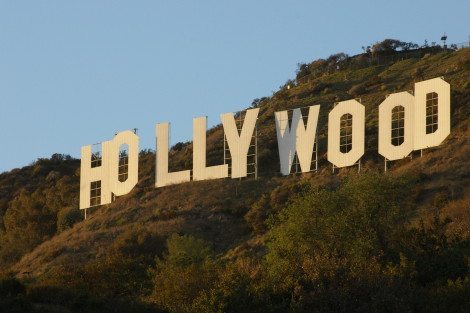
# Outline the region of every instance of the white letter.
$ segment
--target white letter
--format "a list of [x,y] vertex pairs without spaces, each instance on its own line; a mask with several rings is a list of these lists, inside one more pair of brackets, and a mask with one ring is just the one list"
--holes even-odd
[[[109,184],[109,157],[111,146],[110,141],[106,141],[101,143],[102,150],[101,155],[101,165],[92,168],[92,145],[84,146],[81,149],[80,187],[80,209],[85,209],[97,205],[107,204],[111,203],[111,192]],[[91,203],[91,187],[94,183],[93,199],[93,203]],[[99,194],[96,194],[97,190],[96,185],[99,181]]]
[[[112,152],[110,156],[110,190],[117,196],[121,196],[130,192],[138,182],[138,169],[139,147],[139,137],[132,131],[119,132],[111,141],[112,147]],[[127,159],[128,163],[127,168],[128,177],[125,181],[121,181],[118,179],[119,175],[119,169],[120,147],[125,144],[128,146],[128,154]]]
[[[365,109],[362,104],[355,100],[349,100],[345,101],[339,102],[329,114],[328,129],[328,161],[335,165],[337,167],[344,167],[354,165],[361,157],[364,153],[364,141],[365,119]],[[340,151],[340,135],[341,117],[346,114],[352,115],[352,145],[351,150],[345,153]]]
[[294,108],[290,130],[288,123],[288,112],[286,111],[275,112],[276,127],[281,170],[282,175],[289,175],[291,170],[295,151],[297,154],[302,172],[308,172],[311,168],[311,162],[317,127],[320,105],[315,106],[309,106],[309,112],[307,126],[305,127],[300,108],[295,110]]
[[[116,135],[112,140],[101,143],[102,153],[100,162],[92,168],[92,160],[91,145],[82,147],[81,152],[80,198],[80,209],[84,209],[93,206],[107,204],[111,203],[112,199],[111,194],[113,193],[117,196],[128,194],[137,183],[138,179],[138,165],[139,139],[137,135],[130,131],[124,131]],[[120,145],[127,144],[129,148],[127,159],[127,179],[121,182],[118,178],[119,174],[119,155]]]
[[193,180],[202,180],[222,178],[228,177],[228,164],[206,167],[206,117],[193,118]]
[[247,177],[247,156],[256,124],[259,108],[258,108],[247,110],[240,135],[234,118],[233,113],[221,114],[221,118],[225,135],[227,139],[228,145],[230,150],[232,170],[231,171],[231,177],[234,178]]
[[161,187],[173,184],[176,184],[190,181],[190,170],[188,170],[170,173],[168,171],[168,163],[169,141],[169,123],[161,123],[156,125],[157,146],[156,149],[156,187]]
[[[413,150],[413,115],[415,98],[409,92],[401,92],[399,93],[390,94],[379,106],[379,133],[378,152],[388,160],[396,160],[404,158],[410,154]],[[401,123],[400,127],[403,127],[404,136],[403,141],[400,145],[394,145],[392,142],[392,111],[395,107],[403,107],[404,120]],[[399,132],[397,128],[394,132]]]
[[[414,121],[414,150],[423,149],[440,145],[450,133],[450,85],[441,78],[436,78],[424,81],[415,84],[415,98]],[[437,108],[437,115],[432,116],[433,111],[432,105],[432,101],[437,102],[437,106],[434,107],[434,114]],[[427,101],[430,106],[427,113]],[[434,129],[430,124],[434,123]]]

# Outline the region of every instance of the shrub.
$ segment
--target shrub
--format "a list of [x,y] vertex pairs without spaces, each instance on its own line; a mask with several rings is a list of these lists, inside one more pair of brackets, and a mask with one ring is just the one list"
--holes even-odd
[[250,210],[246,213],[244,217],[247,222],[251,227],[255,233],[261,233],[266,230],[266,226],[265,222],[268,217],[272,212],[272,209],[270,205],[270,199],[267,195],[263,195],[262,197],[251,206]]
[[285,310],[295,308],[294,311],[308,310],[322,312],[340,311],[355,312],[400,312],[407,311],[440,312],[445,310],[442,304],[431,309],[423,302],[430,301],[439,293],[452,312],[462,312],[457,308],[466,306],[463,294],[468,290],[468,276],[469,270],[467,260],[470,242],[457,237],[450,237],[445,233],[449,220],[436,216],[430,224],[411,227],[409,222],[413,212],[414,194],[411,188],[414,179],[363,173],[362,176],[350,176],[335,190],[320,189],[307,191],[297,197],[277,216],[277,220],[269,232],[268,251],[265,262],[268,282],[273,288],[272,293],[285,304]]
[[259,298],[259,292],[255,283],[257,277],[258,267],[253,265],[249,260],[240,260],[240,262],[228,264],[226,267],[219,269],[217,281],[212,288],[207,290],[197,297],[194,303],[195,312],[215,313],[222,312],[230,313],[247,312],[266,312],[268,307],[264,305],[260,305]]
[[13,297],[24,294],[26,289],[24,285],[19,281],[15,278],[2,278],[4,279],[0,279],[0,295],[5,297]]
[[26,288],[21,282],[14,278],[9,277],[7,278],[0,278],[0,312],[9,312],[13,313],[28,312],[34,312],[33,307],[29,300],[25,298]]
[[72,227],[75,223],[79,222],[84,219],[83,218],[82,214],[79,209],[78,209],[74,207],[67,207],[58,212],[57,217],[57,232],[61,232]]
[[365,308],[360,306],[357,299],[368,301],[370,306],[388,303],[388,308],[393,303],[401,303],[396,299],[402,297],[400,281],[382,273],[382,265],[398,257],[394,247],[395,238],[404,228],[404,221],[407,214],[407,207],[403,200],[410,194],[407,181],[374,174],[362,174],[362,176],[353,176],[348,179],[336,190],[321,189],[308,191],[298,197],[284,210],[279,213],[278,221],[270,231],[266,264],[268,273],[277,294],[285,294],[285,301],[301,308],[308,306],[319,311],[331,311],[336,304],[338,311],[365,312]]
[[367,90],[363,84],[359,84],[355,85],[349,89],[348,94],[350,94],[352,96],[356,97],[366,93]]
[[154,278],[154,291],[152,296],[152,300],[170,312],[195,312],[196,299],[213,286],[216,280],[217,274],[217,267],[213,259],[213,253],[210,247],[203,240],[190,236],[181,236],[174,233],[167,241],[168,253],[156,260],[156,268],[152,271]]
[[418,48],[418,45],[412,42],[404,42],[399,40],[393,39],[385,39],[384,41],[378,42],[373,45],[371,49],[373,54],[392,52],[400,50],[406,51],[411,49],[415,49]]

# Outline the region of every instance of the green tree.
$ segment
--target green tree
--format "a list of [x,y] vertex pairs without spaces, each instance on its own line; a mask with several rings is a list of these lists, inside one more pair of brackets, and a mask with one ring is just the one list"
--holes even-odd
[[[269,233],[268,253],[266,257],[267,273],[274,287],[274,292],[285,298],[289,308],[294,311],[303,311],[307,307],[321,311],[335,311],[362,312],[373,311],[376,307],[384,306],[384,311],[394,312],[408,309],[401,299],[404,289],[394,277],[383,274],[385,264],[400,257],[395,248],[395,238],[404,231],[405,223],[409,209],[404,200],[410,193],[409,180],[373,174],[349,177],[337,190],[318,189],[309,191],[298,197],[281,213]],[[368,304],[369,310],[361,305],[361,301]]]
[[215,263],[212,250],[207,243],[200,239],[186,235],[181,236],[174,233],[167,241],[167,246],[168,252],[162,258],[158,258],[156,262],[156,267],[153,272],[154,280],[154,291],[152,297],[154,302],[171,312],[196,312],[195,307],[198,297],[213,286],[217,277],[217,267]]

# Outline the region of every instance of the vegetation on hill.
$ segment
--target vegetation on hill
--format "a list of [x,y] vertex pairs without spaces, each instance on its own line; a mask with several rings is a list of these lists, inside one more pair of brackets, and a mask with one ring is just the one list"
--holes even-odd
[[[339,53],[326,59],[300,65],[295,79],[287,81],[273,96],[253,100],[252,106],[261,108],[258,123],[259,179],[197,181],[154,189],[155,154],[151,151],[140,152],[140,181],[131,193],[95,210],[84,221],[78,207],[79,160],[56,154],[50,159],[41,159],[26,167],[0,174],[0,312],[468,312],[470,308],[470,189],[468,136],[470,123],[470,48],[454,51],[437,47],[416,47],[409,43],[387,40],[373,46],[363,54],[352,57]],[[414,158],[393,162],[388,173],[383,173],[383,161],[377,153],[377,122],[378,106],[388,93],[414,89],[412,83],[440,76],[449,82],[452,90],[452,133],[441,147],[412,154]],[[321,104],[318,132],[319,172],[280,177],[274,121],[274,111]],[[334,102],[359,97],[366,108],[366,151],[360,174],[355,167],[342,169],[333,174],[326,158],[326,129],[327,115]],[[219,124],[208,132],[208,164],[220,164],[223,157],[223,129]],[[170,153],[172,171],[191,168],[192,143],[175,144]]]
[[49,159],[40,159],[29,166],[6,173],[0,174],[0,263],[7,266],[16,261],[23,255],[30,251],[42,242],[71,226],[77,221],[82,220],[81,214],[76,209],[79,190],[77,188],[79,179],[76,174],[79,166],[79,161],[63,155],[55,154]]

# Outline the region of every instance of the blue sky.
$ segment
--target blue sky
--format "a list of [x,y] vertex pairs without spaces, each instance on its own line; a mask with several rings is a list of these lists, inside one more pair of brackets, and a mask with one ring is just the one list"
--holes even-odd
[[311,61],[341,51],[351,54],[361,53],[361,47],[386,38],[393,38],[420,43],[437,41],[445,31],[451,43],[468,41],[470,1],[292,1],[103,1],[14,1],[0,0],[0,172],[27,165],[39,157],[47,157],[56,152],[79,157],[80,146],[110,139],[116,131],[138,128],[142,148],[155,148],[154,132],[155,122],[171,122],[172,143],[189,140],[192,135],[192,117],[207,115],[209,126],[219,123],[219,114],[239,110],[250,105],[254,98],[269,96],[288,79],[294,77],[297,63]]

